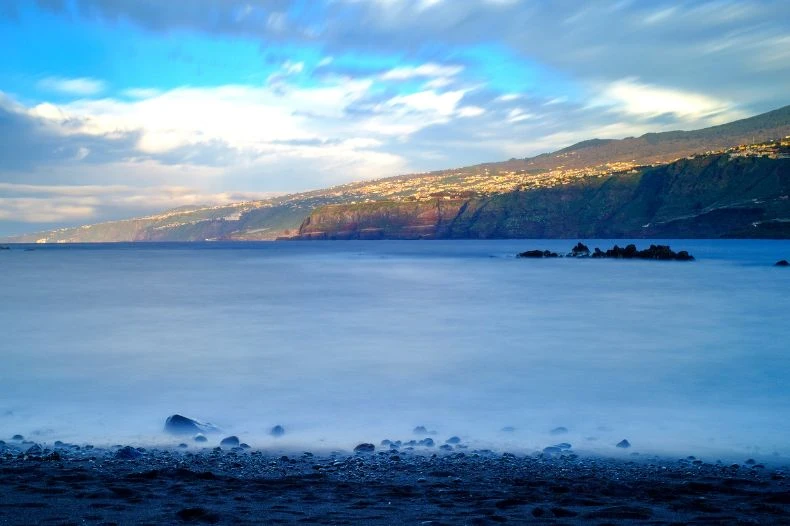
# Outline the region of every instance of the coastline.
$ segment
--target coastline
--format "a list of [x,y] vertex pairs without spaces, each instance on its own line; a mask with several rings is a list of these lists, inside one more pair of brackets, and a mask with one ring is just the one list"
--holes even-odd
[[284,454],[240,448],[205,448],[197,452],[180,449],[100,448],[64,444],[25,453],[22,446],[0,445],[0,525],[35,524],[175,524],[186,523],[237,524],[275,523],[329,524],[481,524],[533,522],[551,524],[769,524],[790,523],[790,490],[787,467],[748,463],[732,465],[687,458],[633,456],[619,459],[570,453],[521,455],[484,450],[411,452],[377,447],[374,453],[335,452],[321,455],[305,452]]

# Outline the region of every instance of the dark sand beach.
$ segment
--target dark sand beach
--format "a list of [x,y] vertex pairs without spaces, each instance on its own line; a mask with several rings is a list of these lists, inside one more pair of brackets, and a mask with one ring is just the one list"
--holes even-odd
[[33,445],[11,442],[0,445],[0,524],[170,524],[193,523],[228,524],[489,524],[500,523],[575,524],[790,524],[790,492],[784,468],[750,462],[736,464],[709,462],[690,457],[681,459],[626,455],[619,459],[562,453],[524,455],[472,450],[436,451],[426,447],[404,452],[379,447],[372,453],[337,452],[321,455],[304,452],[282,454],[238,448],[172,449],[95,448],[63,444],[39,449]]

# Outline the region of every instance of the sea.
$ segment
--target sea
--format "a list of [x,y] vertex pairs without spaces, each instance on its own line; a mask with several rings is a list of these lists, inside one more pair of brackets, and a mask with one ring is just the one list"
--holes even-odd
[[[776,260],[790,259],[790,241],[738,240],[583,240],[589,247],[664,244],[697,256],[694,262],[576,259],[516,259],[515,254],[533,248],[568,253],[577,240],[462,240],[456,241],[370,241],[17,245],[0,252],[0,440],[17,433],[43,445],[55,442],[174,446],[187,438],[167,436],[163,428],[168,415],[180,414],[213,424],[258,449],[349,450],[359,443],[414,439],[414,427],[423,426],[438,446],[451,436],[459,436],[464,447],[528,454],[562,441],[578,452],[611,455],[691,455],[712,460],[753,458],[787,462],[790,448],[790,269],[774,267]],[[287,431],[279,439],[268,432],[277,424]],[[631,448],[614,447],[625,438]]]

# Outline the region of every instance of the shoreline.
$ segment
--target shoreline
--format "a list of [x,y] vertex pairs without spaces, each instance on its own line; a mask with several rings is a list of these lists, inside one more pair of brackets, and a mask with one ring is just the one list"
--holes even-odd
[[282,454],[243,448],[209,448],[196,452],[174,449],[98,448],[67,445],[36,449],[29,455],[13,445],[0,445],[0,525],[32,524],[171,524],[190,523],[233,524],[278,523],[332,524],[480,524],[532,522],[550,524],[790,524],[790,488],[787,467],[745,463],[733,465],[706,462],[699,459],[646,456],[623,458],[578,455],[574,453],[519,455],[482,450],[451,451],[408,451],[376,447],[373,453],[335,452],[331,454],[296,453]]

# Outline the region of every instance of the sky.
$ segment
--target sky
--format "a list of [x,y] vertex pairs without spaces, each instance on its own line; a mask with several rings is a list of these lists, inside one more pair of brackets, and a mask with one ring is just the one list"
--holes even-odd
[[592,138],[621,138],[656,131],[703,128],[764,112],[790,104],[790,13],[786,0],[712,1],[586,0],[182,0],[0,0],[0,236],[137,216],[180,206],[234,202],[373,178],[531,156]]

